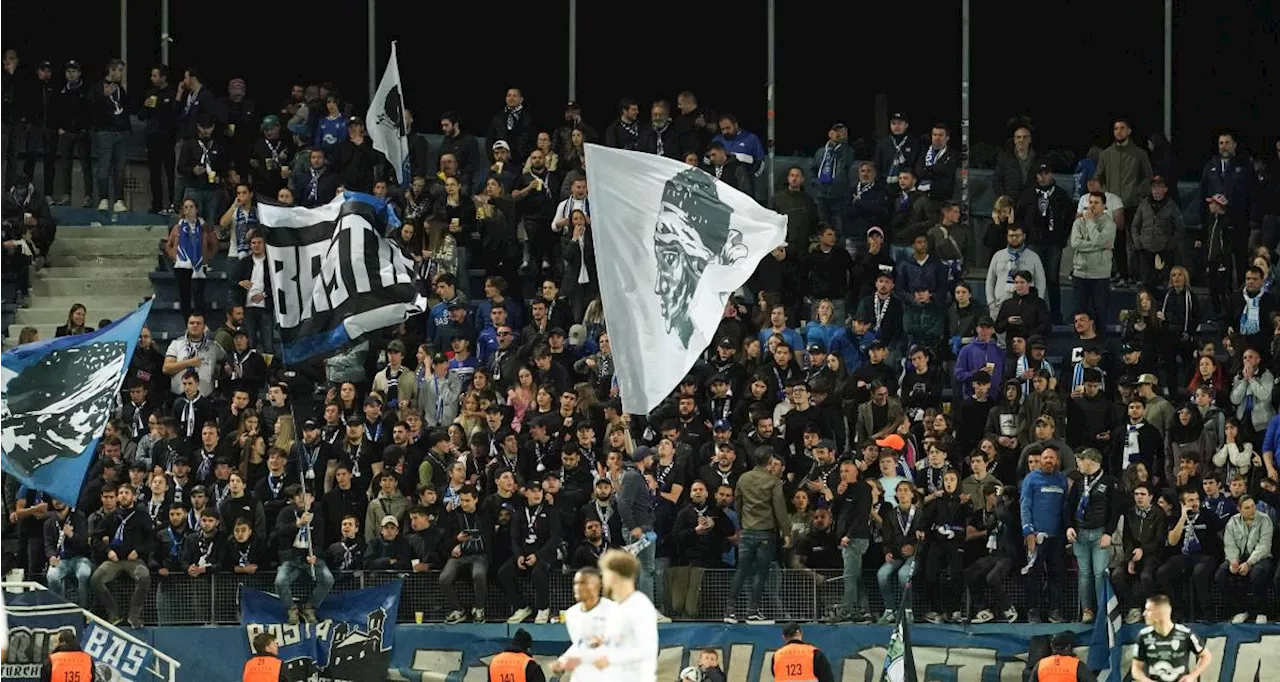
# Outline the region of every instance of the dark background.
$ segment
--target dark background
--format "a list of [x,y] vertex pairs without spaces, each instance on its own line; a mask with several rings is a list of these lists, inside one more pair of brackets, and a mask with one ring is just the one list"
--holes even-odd
[[[1006,122],[1016,114],[1033,118],[1037,149],[1067,148],[1078,155],[1109,138],[1111,116],[1128,115],[1142,137],[1162,126],[1163,1],[1159,0],[1078,0],[1044,3],[982,0],[972,2],[972,142],[999,145],[1009,138]],[[891,109],[907,111],[918,134],[936,120],[952,123],[959,144],[960,14],[959,1],[837,3],[791,0],[777,3],[777,152],[814,151],[834,120],[845,121],[856,139],[874,133],[874,94],[885,93]],[[649,101],[691,88],[710,108],[737,113],[744,127],[765,138],[766,100],[765,0],[711,3],[694,0],[651,0],[623,3],[579,1],[577,94],[588,122],[603,131],[622,96],[640,100],[645,118]],[[537,123],[549,129],[559,124],[567,94],[567,0],[483,4],[379,0],[377,70],[380,77],[393,39],[399,41],[399,60],[408,106],[416,111],[419,132],[437,132],[436,115],[449,108],[461,113],[464,128],[481,135],[509,86],[520,86]],[[214,2],[171,0],[171,67],[200,64],[207,84],[220,95],[231,77],[244,77],[261,111],[279,104],[291,83],[335,82],[362,113],[367,103],[367,30],[365,2],[324,4],[239,0]],[[1280,11],[1274,1],[1175,2],[1173,141],[1180,174],[1193,176],[1213,150],[1219,128],[1236,129],[1246,149],[1261,150],[1275,141],[1280,110],[1275,64],[1280,64]],[[93,79],[104,61],[118,52],[120,12],[117,2],[5,3],[4,46],[19,49],[24,74],[40,59],[80,59]],[[129,0],[129,86],[140,96],[149,66],[159,61],[159,0]]]

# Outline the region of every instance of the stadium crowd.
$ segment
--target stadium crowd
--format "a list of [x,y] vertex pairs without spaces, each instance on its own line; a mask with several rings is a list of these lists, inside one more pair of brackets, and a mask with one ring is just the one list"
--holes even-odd
[[[996,209],[982,237],[986,287],[971,288],[973,224],[955,200],[958,156],[949,126],[895,113],[871,160],[855,161],[844,124],[833,124],[807,167],[792,167],[766,203],[787,217],[787,237],[726,306],[713,344],[668,400],[647,416],[622,413],[597,281],[585,142],[679,158],[750,194],[767,161],[764,145],[730,113],[716,114],[689,91],[645,106],[627,99],[599,131],[571,101],[559,121],[533,121],[519,89],[509,89],[489,122],[405,112],[411,181],[404,186],[334,85],[297,86],[279,103],[256,105],[236,78],[220,99],[196,69],[152,68],[145,93],[125,93],[114,61],[102,82],[80,86],[80,64],[68,63],[60,83],[46,61],[31,76],[4,74],[29,133],[45,138],[45,183],[27,177],[4,200],[70,203],[70,189],[55,190],[49,139],[57,139],[63,179],[88,138],[110,160],[121,114],[145,119],[154,211],[176,214],[166,251],[180,287],[186,332],[163,348],[144,330],[114,416],[74,509],[6,479],[6,558],[53,585],[121,620],[109,583],[125,576],[137,585],[126,618],[136,626],[154,576],[271,572],[287,604],[304,573],[316,578],[288,618],[312,620],[338,574],[359,570],[438,571],[449,623],[485,619],[485,591],[494,579],[506,596],[511,621],[551,619],[550,576],[593,563],[607,547],[626,547],[641,559],[640,587],[672,618],[761,619],[776,611],[776,568],[843,571],[843,598],[829,622],[893,622],[895,597],[915,573],[929,622],[1092,621],[1108,578],[1137,622],[1140,599],[1161,591],[1194,620],[1275,618],[1278,418],[1273,394],[1280,371],[1280,311],[1272,271],[1280,225],[1280,150],[1255,164],[1228,131],[1201,172],[1202,224],[1189,251],[1175,181],[1118,117],[1110,145],[1081,159],[1074,187],[1060,186],[1021,122],[995,166]],[[334,356],[291,368],[273,360],[271,283],[255,209],[258,196],[302,207],[324,204],[345,188],[392,200],[405,226],[390,236],[414,262],[433,309]],[[727,614],[699,610],[705,570],[735,568]],[[207,270],[226,269],[234,294],[215,318],[203,301]],[[105,160],[98,165],[100,206],[114,201]],[[417,132],[438,124],[444,139],[436,151]],[[463,605],[453,585],[473,582],[475,603]],[[1013,603],[1005,588],[1020,580],[1028,603]],[[1079,601],[1062,598],[1073,565]],[[1060,271],[1070,253],[1070,310]],[[1050,356],[1051,340],[1063,339],[1069,355]],[[1121,295],[1136,303],[1116,316]]]

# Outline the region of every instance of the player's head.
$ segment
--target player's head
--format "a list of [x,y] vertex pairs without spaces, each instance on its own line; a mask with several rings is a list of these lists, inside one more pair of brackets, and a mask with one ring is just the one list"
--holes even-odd
[[252,644],[255,652],[260,655],[276,655],[278,652],[278,645],[276,641],[275,635],[270,632],[261,632],[254,636]]
[[1147,625],[1154,626],[1160,624],[1165,624],[1171,621],[1172,611],[1171,603],[1168,597],[1162,594],[1157,594],[1150,597],[1145,601],[1144,615],[1144,619]]
[[615,592],[628,587],[633,590],[640,566],[636,556],[623,550],[613,549],[606,552],[599,560],[599,566],[602,576],[602,585],[606,596],[613,596]]
[[573,581],[573,592],[575,600],[579,602],[599,601],[602,584],[602,577],[599,569],[592,567],[585,567],[575,573]]

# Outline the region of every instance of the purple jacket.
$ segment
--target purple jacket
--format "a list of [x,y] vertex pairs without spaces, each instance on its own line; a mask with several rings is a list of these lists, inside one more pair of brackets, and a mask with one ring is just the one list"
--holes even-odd
[[971,397],[973,393],[970,381],[973,375],[984,368],[989,361],[995,368],[992,374],[993,383],[998,382],[1003,378],[1003,372],[1004,352],[999,348],[994,339],[985,343],[976,339],[968,344],[961,350],[956,362],[954,372],[955,377],[962,385],[964,397]]

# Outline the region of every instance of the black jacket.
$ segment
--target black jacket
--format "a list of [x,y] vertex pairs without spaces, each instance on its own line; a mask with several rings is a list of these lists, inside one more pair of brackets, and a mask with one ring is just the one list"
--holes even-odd
[[139,560],[145,563],[152,552],[152,527],[150,519],[146,512],[135,507],[128,510],[119,507],[107,523],[104,535],[109,539],[103,553],[109,550],[115,550],[119,560],[126,560],[130,553],[136,551]]
[[221,122],[224,117],[220,103],[210,90],[206,87],[201,87],[193,98],[190,90],[185,90],[180,98],[176,93],[172,102],[178,135],[184,139],[193,139],[197,137],[197,120],[204,115],[209,115],[217,122]]
[[[443,137],[439,149],[439,155],[452,154],[458,162],[458,167],[461,174],[468,177],[487,164],[483,163],[483,157],[480,153],[478,143],[474,137],[465,133],[461,133],[453,137]],[[415,167],[413,172],[418,173],[419,169]]]
[[339,150],[339,164],[342,182],[346,189],[368,193],[372,191],[381,154],[374,149],[372,139],[366,134],[364,143],[358,144],[348,138],[341,143]]
[[38,130],[54,128],[54,113],[55,101],[58,90],[52,79],[45,81],[36,79],[31,82],[21,97],[21,115],[24,122]]
[[87,94],[90,86],[81,81],[76,87],[70,87],[66,84],[57,92],[54,99],[53,118],[53,127],[70,132],[80,132],[88,129],[91,121],[87,98]]
[[871,538],[870,515],[872,496],[869,485],[860,480],[846,486],[844,491],[840,492],[838,487],[831,489],[835,496],[831,502],[835,520],[835,532],[839,538],[866,539]]
[[1077,511],[1079,503],[1087,486],[1085,477],[1075,480],[1067,495],[1066,514],[1067,527],[1082,530],[1102,529],[1108,535],[1113,534],[1118,522],[1125,497],[1116,478],[1100,470],[1095,476],[1092,483],[1088,501],[1085,507],[1082,520],[1077,520]]
[[927,165],[928,148],[926,144],[922,149],[916,163],[916,175],[918,179],[918,186],[931,185],[928,194],[936,203],[952,199],[955,193],[956,172],[958,167],[959,153],[950,147],[946,147],[934,161],[933,165]]
[[849,219],[853,228],[848,233],[856,239],[860,239],[870,227],[877,226],[884,227],[889,215],[890,205],[890,192],[882,180],[876,180],[867,187],[863,187],[855,181],[851,190]]
[[[230,167],[230,157],[223,142],[215,137],[203,141],[193,137],[183,141],[179,149],[177,160],[177,172],[187,177],[187,181],[190,186],[201,189],[213,189],[218,186],[209,182],[206,169],[212,169],[217,175],[219,180],[223,179]],[[195,166],[203,166],[198,173]]]
[[720,167],[712,166],[706,169],[710,174],[738,190],[750,196],[754,196],[753,180],[749,168],[731,156],[726,159],[725,165]]
[[888,180],[894,174],[890,173],[896,158],[900,152],[904,160],[898,168],[915,168],[917,160],[922,156],[923,147],[917,137],[909,132],[902,136],[896,138],[892,135],[885,135],[877,144],[873,158],[878,177]]
[[[479,555],[492,556],[494,527],[493,519],[478,507],[474,513],[465,513],[459,508],[447,515],[442,522],[443,537],[440,549],[449,557],[454,547],[462,545],[462,556]],[[457,536],[465,530],[473,531],[471,538],[460,542]]]
[[216,533],[211,537],[205,537],[201,531],[197,530],[187,535],[182,548],[182,567],[184,571],[192,566],[204,565],[207,569],[207,573],[215,572],[221,568],[226,555],[226,539],[222,534]]
[[636,150],[639,146],[642,133],[641,129],[643,126],[638,119],[632,123],[630,130],[622,123],[621,119],[616,119],[605,128],[603,144],[608,147],[627,150]]
[[[87,520],[83,513],[77,510],[71,510],[65,520],[58,518],[57,514],[52,514],[44,521],[44,545],[46,558],[59,557],[90,557],[90,552]],[[63,535],[63,528],[69,524],[73,530],[73,534],[69,539]]]
[[682,140],[675,123],[671,122],[662,130],[655,129],[652,125],[645,125],[641,126],[636,149],[657,155],[659,139],[663,147],[662,155],[668,158],[679,158],[682,152],[688,145]]
[[[291,503],[279,512],[273,532],[273,537],[282,562],[292,559],[304,560],[308,553],[307,549],[293,547],[295,540],[301,530],[296,524],[302,512]],[[319,504],[313,504],[311,509],[313,517],[309,525],[311,551],[319,556],[323,554],[323,549],[326,545],[324,539],[324,521]]]
[[[254,266],[254,259],[252,255],[235,261],[233,277],[230,285],[234,298],[235,305],[243,306],[247,305],[248,290],[242,287],[238,283],[245,280],[251,280]],[[267,310],[272,310],[274,304],[271,260],[264,255],[263,270],[265,300],[263,302]]]
[[281,175],[281,166],[291,165],[295,152],[291,137],[282,134],[275,140],[268,141],[265,137],[260,135],[252,143],[249,154],[249,176],[258,195],[274,199],[280,188],[287,185],[288,181]]
[[[146,90],[143,96],[142,105],[137,108],[137,117],[145,122],[145,134],[149,137],[173,138],[176,133],[177,121],[174,109],[174,99],[176,95],[176,89],[173,85],[160,88],[153,86]],[[155,106],[149,107],[144,105],[151,97],[155,97]]]
[[[847,298],[851,288],[853,268],[853,262],[846,249],[838,243],[830,252],[824,252],[820,247],[806,253],[802,260],[802,284],[805,294],[815,299],[827,298],[838,301]],[[839,324],[844,320],[835,320]]]
[[550,565],[555,561],[561,538],[561,525],[551,505],[543,504],[531,508],[524,506],[512,514],[511,533],[511,541],[513,556],[525,556],[535,553],[538,562]]
[[109,97],[104,90],[108,82],[105,81],[90,85],[86,96],[92,120],[91,129],[98,131],[130,132],[129,112],[132,106],[124,86],[117,84],[115,92]]
[[[676,514],[672,530],[672,535],[676,550],[676,561],[678,565],[686,565],[705,568],[721,568],[723,556],[729,537],[735,533],[732,523],[721,509],[713,502],[700,509],[690,501]],[[698,533],[697,522],[702,515],[712,520],[713,525],[706,533]]]
[[387,541],[380,535],[367,545],[364,557],[364,567],[373,570],[397,570],[406,571],[410,569],[411,549],[409,542],[402,536],[398,534],[393,540]]
[[316,198],[312,200],[308,191],[311,181],[311,168],[293,169],[290,186],[296,205],[312,208],[326,204],[333,199],[342,180],[339,174],[331,166],[326,166],[320,173],[316,181],[317,187]]
[[[1047,203],[1044,213],[1039,210],[1040,188],[1033,180],[1019,197],[1013,197],[1017,203],[1015,209],[1016,223],[1022,225],[1027,234],[1027,244],[1065,247],[1068,242],[1074,220],[1076,205],[1071,200],[1067,191],[1055,184],[1051,192],[1047,192]],[[1003,248],[1005,244],[1003,239],[999,247]]]
[[508,128],[507,123],[509,115],[505,109],[499,112],[492,118],[485,136],[487,142],[491,145],[498,140],[506,140],[511,147],[511,165],[518,167],[523,165],[524,161],[535,147],[535,140],[537,132],[533,120],[526,107],[520,106],[518,112],[514,112],[513,119],[513,126]]
[[992,177],[993,194],[997,197],[1006,196],[1016,201],[1030,186],[1034,185],[1040,160],[1033,149],[1028,149],[1028,158],[1025,172],[1014,150],[1010,147],[1001,150],[997,156],[996,164]]

